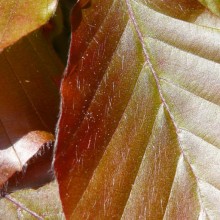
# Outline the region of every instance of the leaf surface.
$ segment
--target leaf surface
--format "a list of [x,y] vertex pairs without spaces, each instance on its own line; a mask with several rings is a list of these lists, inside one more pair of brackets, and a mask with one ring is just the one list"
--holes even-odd
[[58,189],[56,181],[51,183],[47,184],[40,188],[35,190],[33,189],[26,189],[20,190],[9,195],[7,195],[7,198],[2,198],[0,201],[0,208],[1,206],[0,212],[1,216],[4,216],[4,219],[13,220],[21,219],[22,220],[28,219],[29,220],[37,220],[35,219],[43,220],[41,219],[48,220],[60,220],[64,219],[61,204],[59,197]]
[[31,0],[1,0],[0,3],[0,51],[6,47],[12,44],[19,39],[24,36],[38,28],[49,20],[49,19],[54,13],[56,9],[57,4],[57,0],[39,0],[35,1]]
[[45,143],[50,142],[54,139],[53,135],[57,118],[59,103],[59,96],[57,79],[63,71],[63,67],[53,50],[44,39],[40,32],[36,32],[26,37],[19,41],[9,49],[4,50],[0,55],[0,104],[0,188],[14,173],[22,170],[27,161],[31,158],[42,148]]
[[202,4],[210,9],[210,11],[211,11],[217,15],[220,16],[220,4],[219,0],[199,0]]
[[209,15],[205,26],[197,18],[206,10],[196,1],[174,1],[188,12],[182,18],[175,6],[171,11],[173,1],[168,2],[169,7],[164,7],[164,1],[155,1],[154,5],[150,1],[138,0],[108,1],[94,0],[89,7],[81,10],[78,4],[73,11],[73,16],[78,18],[73,24],[72,41],[68,66],[62,84],[62,109],[59,121],[55,167],[63,208],[67,219],[214,219],[220,218],[220,150],[220,102],[219,51],[220,33],[218,29],[209,27]]

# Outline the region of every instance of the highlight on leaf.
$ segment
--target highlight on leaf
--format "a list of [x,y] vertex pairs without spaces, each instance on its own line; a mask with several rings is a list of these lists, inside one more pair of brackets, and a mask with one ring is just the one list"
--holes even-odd
[[9,46],[18,40],[22,37],[37,29],[48,21],[51,16],[55,13],[58,2],[57,0],[39,0],[35,1],[31,0],[25,0],[21,1],[17,0],[1,0],[0,3],[0,51],[2,51],[5,47]]
[[211,11],[215,14],[219,16],[220,16],[220,4],[219,0],[198,0]]

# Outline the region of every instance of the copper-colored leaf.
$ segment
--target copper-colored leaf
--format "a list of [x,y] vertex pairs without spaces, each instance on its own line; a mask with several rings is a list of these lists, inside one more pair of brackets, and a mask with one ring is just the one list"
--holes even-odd
[[[69,63],[62,84],[62,108],[58,131],[55,167],[63,208],[67,219],[205,219],[220,219],[220,108],[220,53],[220,33],[218,29],[207,27],[214,15],[207,16],[207,24],[203,26],[197,18],[202,17],[201,13],[206,12],[199,2],[183,0],[171,1],[117,0],[92,0],[91,5],[81,10],[78,4],[73,11],[73,29]],[[187,11],[183,16],[179,13]],[[166,1],[169,7],[164,7]],[[176,4],[180,9],[176,10]]]
[[57,118],[59,105],[59,96],[57,78],[62,73],[63,67],[52,48],[47,43],[42,36],[40,32],[38,32],[26,37],[18,42],[12,47],[6,50],[0,54],[0,115],[0,188],[16,171],[21,171],[23,167],[30,158],[37,153],[40,148],[47,142],[53,140],[53,135]]
[[34,30],[38,28],[49,20],[49,19],[54,13],[56,9],[57,4],[58,0],[39,0],[35,1],[31,0],[1,0],[0,3],[0,52],[4,48],[12,44],[19,39]]

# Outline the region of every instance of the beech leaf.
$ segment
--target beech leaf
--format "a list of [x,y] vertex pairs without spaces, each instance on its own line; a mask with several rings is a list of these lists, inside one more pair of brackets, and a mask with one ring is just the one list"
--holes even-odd
[[[93,0],[90,5],[82,9],[77,4],[73,10],[72,21],[72,39],[68,66],[61,86],[62,102],[58,128],[56,152],[54,165],[64,212],[67,219],[220,219],[220,81],[220,33],[218,28],[209,28],[212,18],[217,19],[215,15],[204,16],[208,20],[204,26],[197,18],[202,17],[201,13],[208,13],[199,2],[191,1],[159,1],[131,0]],[[183,17],[176,8],[176,4],[187,12]],[[166,2],[170,7],[163,7]]]
[[220,16],[220,4],[219,0],[199,0],[203,5],[210,9],[210,11],[211,11],[217,15]]
[[0,54],[0,92],[0,144],[0,188],[2,188],[4,183],[16,172],[22,171],[25,164],[48,142],[54,141],[54,132],[59,105],[58,78],[63,71],[63,67],[51,46],[44,39],[40,32],[35,32],[19,41],[9,49],[9,47]]
[[4,217],[4,219],[11,220],[20,219],[37,220],[35,219],[44,220],[60,220],[64,219],[61,204],[59,197],[58,188],[56,182],[52,182],[47,184],[40,188],[35,190],[33,189],[26,189],[20,190],[8,195],[0,200],[0,215]]
[[1,0],[0,3],[0,51],[6,47],[12,44],[16,41],[22,37],[35,30],[48,21],[50,17],[54,14],[58,1],[56,0],[39,0],[35,1],[31,0],[21,0],[23,1],[15,0]]

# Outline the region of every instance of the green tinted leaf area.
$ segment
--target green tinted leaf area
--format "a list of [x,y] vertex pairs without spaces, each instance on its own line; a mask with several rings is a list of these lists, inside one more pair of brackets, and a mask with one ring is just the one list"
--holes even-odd
[[220,4],[219,0],[198,0],[211,11],[217,15],[220,16]]
[[40,0],[36,1],[30,0],[1,0],[0,3],[0,51],[6,47],[12,44],[19,39],[34,30],[38,28],[49,20],[49,19],[54,13],[56,9],[57,4],[57,0]]
[[[0,201],[0,205],[1,207],[0,212],[1,216],[4,216],[4,219],[13,220],[21,219],[24,220],[34,220],[38,219],[53,220],[59,220],[64,219],[63,216],[57,185],[54,181],[52,183],[44,185],[44,186],[36,190],[32,189],[21,190],[10,194],[10,199],[14,200],[15,202],[21,206],[18,206],[6,198],[2,198]],[[28,212],[31,211],[32,213]]]

